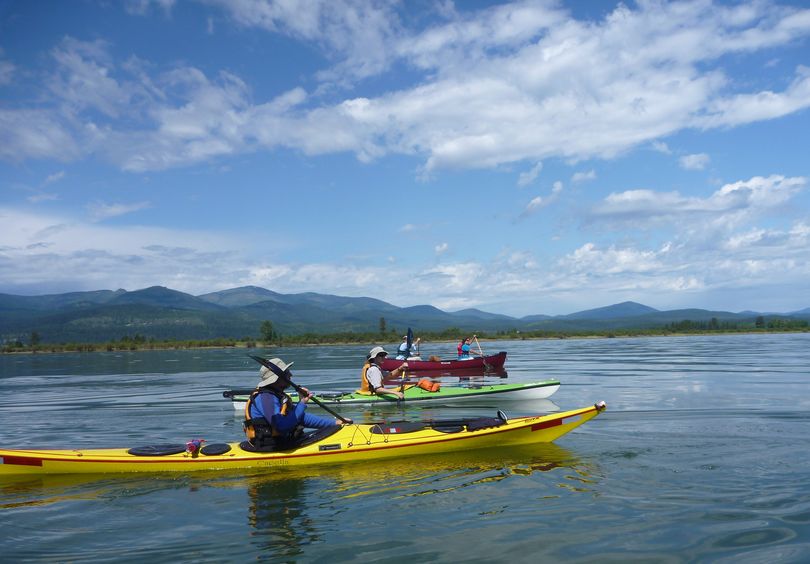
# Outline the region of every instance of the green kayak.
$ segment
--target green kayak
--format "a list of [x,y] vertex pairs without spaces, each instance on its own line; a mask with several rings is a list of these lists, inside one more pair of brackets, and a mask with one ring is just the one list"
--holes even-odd
[[[537,382],[523,383],[488,384],[471,382],[463,385],[445,385],[437,392],[429,392],[416,386],[406,387],[404,391],[404,400],[398,400],[393,396],[384,396],[368,395],[355,392],[313,392],[315,398],[323,404],[377,404],[418,403],[434,401],[452,401],[477,398],[488,396],[496,396],[500,399],[532,400],[548,398],[559,389],[560,382],[556,380],[546,380]],[[253,390],[229,390],[223,392],[223,396],[232,400],[235,409],[244,410],[245,403]],[[297,394],[291,394],[292,400],[297,401]]]

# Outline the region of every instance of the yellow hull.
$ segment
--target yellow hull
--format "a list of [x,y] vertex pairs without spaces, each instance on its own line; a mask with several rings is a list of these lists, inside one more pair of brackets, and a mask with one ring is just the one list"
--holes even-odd
[[444,432],[430,428],[401,434],[388,431],[389,427],[384,424],[376,425],[384,433],[371,433],[374,426],[355,424],[345,426],[335,433],[315,443],[291,450],[263,453],[249,452],[241,449],[238,443],[230,443],[230,451],[221,455],[195,455],[184,453],[161,456],[138,456],[129,454],[126,449],[55,450],[12,450],[0,449],[0,475],[89,474],[145,472],[178,472],[298,466],[320,464],[337,464],[477,449],[551,442],[596,416],[604,409],[604,402],[589,407],[543,416],[515,418],[500,426],[472,431]]

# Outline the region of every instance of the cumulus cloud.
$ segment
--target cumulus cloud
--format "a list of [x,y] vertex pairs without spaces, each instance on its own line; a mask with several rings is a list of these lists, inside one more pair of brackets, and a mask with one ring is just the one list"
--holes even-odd
[[710,163],[710,156],[704,153],[700,153],[698,154],[692,154],[683,156],[679,158],[679,163],[681,167],[687,170],[703,170]]
[[254,27],[273,33],[278,33],[318,45],[330,56],[337,59],[333,68],[324,70],[319,74],[323,80],[338,81],[343,77],[363,78],[380,73],[389,67],[393,58],[392,50],[399,40],[401,32],[397,14],[392,3],[384,2],[359,2],[348,0],[314,0],[302,4],[294,2],[259,1],[235,2],[228,0],[208,0],[210,4],[219,5],[239,26]]
[[41,192],[43,193],[37,193],[27,197],[27,200],[32,203],[39,203],[45,201],[59,200],[58,194],[54,193],[47,193]]
[[[0,59],[0,85],[10,84],[12,82],[15,69],[15,66],[10,62],[6,60]],[[0,50],[0,55],[2,55],[2,50]]]
[[46,185],[60,181],[65,177],[65,171],[60,171],[47,176],[42,185]]
[[444,254],[449,248],[449,247],[448,243],[444,242],[443,243],[437,244],[434,248],[435,253],[438,255]]
[[115,203],[93,202],[88,204],[87,208],[91,216],[94,221],[100,221],[106,219],[131,213],[151,207],[149,202],[144,201],[129,204]]
[[749,180],[726,184],[706,198],[684,196],[677,192],[657,192],[652,190],[640,189],[610,194],[590,211],[589,220],[597,221],[623,222],[627,228],[662,221],[684,223],[699,222],[704,225],[710,220],[718,224],[736,224],[783,205],[807,185],[806,177],[786,177],[778,174],[767,177],[754,177]]
[[138,172],[181,166],[248,151],[291,148],[309,155],[351,151],[363,162],[395,153],[422,158],[425,177],[442,168],[482,168],[554,158],[577,160],[614,157],[646,142],[664,151],[660,138],[688,128],[729,127],[784,116],[810,106],[810,71],[799,66],[786,89],[745,90],[726,76],[727,55],[741,57],[808,37],[810,33],[810,11],[762,3],[730,8],[707,3],[642,3],[633,9],[622,4],[599,21],[579,21],[558,6],[519,1],[468,13],[445,9],[431,28],[411,29],[400,21],[394,4],[323,0],[302,5],[277,2],[214,2],[237,24],[284,35],[321,47],[324,56],[339,59],[319,76],[323,81],[377,76],[402,63],[418,72],[398,90],[328,102],[308,95],[301,87],[263,102],[241,78],[224,70],[212,76],[192,67],[157,69],[136,59],[116,62],[103,39],[89,42],[67,37],[52,52],[55,67],[49,86],[52,106],[0,110],[0,158],[15,160],[48,157],[69,160],[99,152],[123,169]]
[[534,182],[542,169],[542,162],[538,162],[532,169],[526,172],[520,174],[517,183],[519,187],[524,187]]
[[590,170],[586,172],[578,172],[573,175],[571,180],[573,184],[580,183],[588,181],[596,180],[596,173],[594,170]]
[[551,192],[548,196],[538,196],[532,199],[527,205],[520,217],[526,217],[552,204],[558,199],[563,189],[563,183],[557,180],[553,185]]
[[176,0],[125,0],[124,7],[130,14],[139,15],[145,15],[149,13],[153,5],[162,11],[165,15],[170,15]]

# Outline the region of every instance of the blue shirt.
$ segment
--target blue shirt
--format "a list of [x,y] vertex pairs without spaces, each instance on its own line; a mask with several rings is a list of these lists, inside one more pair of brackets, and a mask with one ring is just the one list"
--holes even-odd
[[461,354],[458,359],[467,359],[471,358],[470,353],[470,344],[465,343],[461,348]]
[[290,435],[298,424],[302,423],[305,428],[326,428],[335,425],[335,419],[312,415],[305,412],[306,408],[306,403],[299,401],[293,410],[289,410],[286,415],[281,415],[281,400],[270,391],[258,394],[251,405],[250,418],[263,418],[267,420],[275,431],[283,435]]

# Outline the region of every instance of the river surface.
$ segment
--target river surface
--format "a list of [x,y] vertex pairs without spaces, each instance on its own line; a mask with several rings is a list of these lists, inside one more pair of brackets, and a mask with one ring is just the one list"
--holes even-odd
[[[563,386],[549,399],[526,403],[493,399],[480,404],[340,409],[355,420],[412,419],[494,414],[498,408],[513,416],[583,407],[605,399],[608,411],[550,445],[310,469],[277,469],[259,472],[0,479],[0,559],[7,562],[191,561],[350,562],[809,562],[810,551],[810,334],[749,335],[482,342],[485,353],[508,350],[506,382],[558,378]],[[0,356],[0,446],[16,448],[128,447],[204,438],[212,443],[241,439],[241,421],[221,391],[255,386],[258,366],[241,350],[158,351]],[[315,390],[353,389],[368,345],[251,350],[293,362],[294,380]],[[424,344],[422,354],[449,355],[453,343]]]

